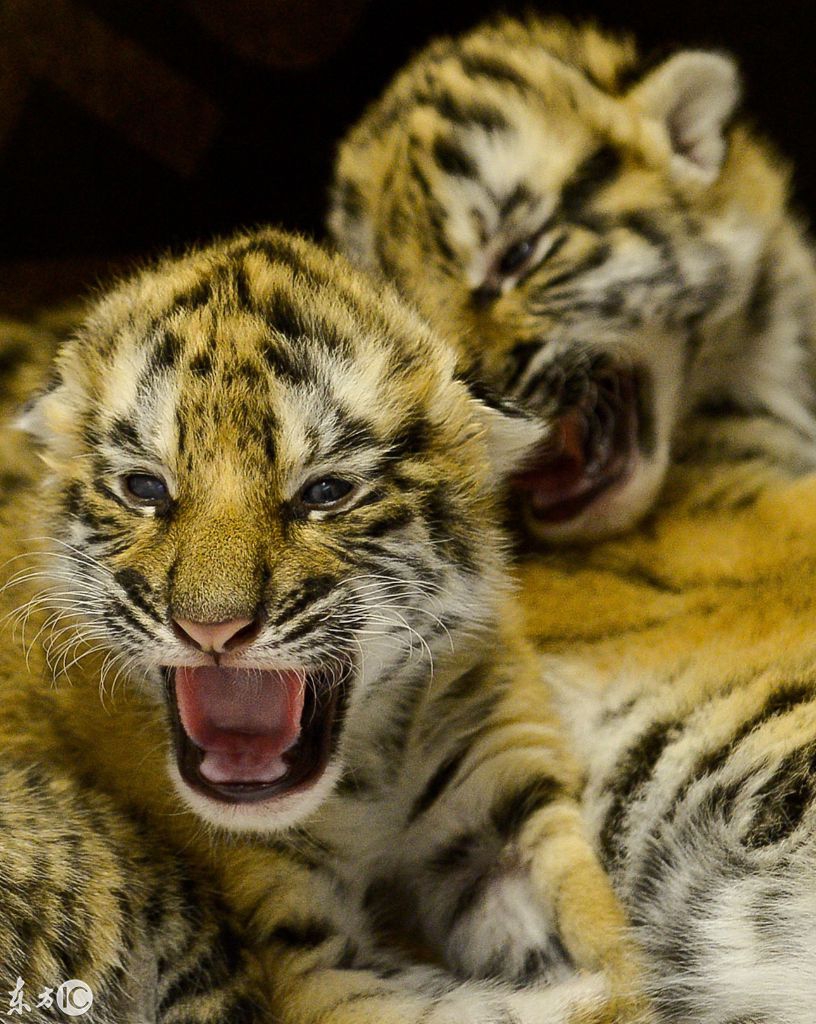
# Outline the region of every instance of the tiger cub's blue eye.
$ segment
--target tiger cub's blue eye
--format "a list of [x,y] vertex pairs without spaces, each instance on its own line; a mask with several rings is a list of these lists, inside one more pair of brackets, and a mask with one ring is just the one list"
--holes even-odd
[[161,478],[146,474],[130,474],[124,478],[124,484],[127,494],[141,502],[155,505],[165,503],[169,498],[169,493],[166,484]]
[[503,255],[498,265],[499,272],[503,275],[509,275],[522,267],[532,254],[534,247],[534,243],[532,239],[525,239],[508,248]]
[[350,482],[336,477],[327,477],[310,483],[301,491],[300,498],[304,505],[312,508],[329,507],[338,503],[352,491],[354,485]]

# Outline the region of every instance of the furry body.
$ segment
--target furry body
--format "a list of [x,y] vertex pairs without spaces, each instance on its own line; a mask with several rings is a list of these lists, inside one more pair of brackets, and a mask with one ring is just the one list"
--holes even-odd
[[811,474],[794,481],[758,459],[746,464],[671,471],[667,499],[633,536],[579,553],[532,559],[521,566],[529,633],[542,651],[544,672],[559,686],[559,700],[590,770],[584,808],[597,848],[631,914],[646,958],[660,1021],[718,1024],[739,1020],[776,1024],[807,1024],[816,996],[816,935],[813,930],[816,857],[813,774],[816,745],[816,652],[812,605],[816,487]]
[[813,588],[815,518],[813,353],[816,288],[810,247],[788,206],[787,170],[753,131],[730,120],[738,92],[733,65],[721,55],[682,52],[655,68],[644,67],[632,42],[585,27],[533,20],[523,24],[505,20],[430,46],[401,73],[340,147],[331,223],[337,242],[359,262],[383,270],[413,296],[492,384],[551,415],[575,408],[610,442],[609,405],[582,397],[601,378],[590,368],[597,358],[640,365],[651,382],[652,444],[628,483],[558,526],[542,521],[521,491],[525,531],[545,540],[586,539],[647,518],[624,538],[573,549],[528,550],[520,568],[527,627],[589,773],[584,805],[597,850],[627,906],[646,956],[659,1019],[672,1024],[808,1024],[816,996],[814,770],[816,723]]
[[[275,231],[259,231],[151,268],[102,299],[59,355],[51,383],[25,416],[47,466],[38,493],[9,505],[2,548],[15,560],[4,599],[19,607],[30,648],[28,672],[19,645],[6,645],[0,655],[4,752],[17,772],[43,762],[60,786],[95,785],[124,817],[144,820],[157,847],[183,859],[194,883],[213,887],[236,922],[239,942],[265,974],[261,985],[247,972],[243,1007],[267,997],[275,1021],[424,1021],[430,1024],[639,1020],[635,964],[612,890],[585,838],[576,802],[582,781],[565,748],[507,589],[496,480],[538,441],[541,429],[510,407],[485,405],[457,378],[455,357],[389,289],[373,289],[342,260]],[[328,718],[330,700],[342,701],[338,724],[309,779],[272,797],[245,765],[256,739],[228,731],[199,720],[206,756],[241,775],[222,790],[183,757],[197,733],[187,678],[213,679],[222,687],[258,685],[257,700],[268,699],[260,681],[300,673],[304,715],[297,736]],[[250,623],[228,647],[193,641],[227,621]],[[2,797],[39,832],[26,792],[12,786]],[[419,963],[404,950],[419,945],[433,963]],[[119,1020],[117,1008],[99,1005],[100,1020]],[[319,497],[348,482],[338,503]],[[126,863],[121,875],[139,882],[139,870]],[[206,714],[225,714],[213,696]]]

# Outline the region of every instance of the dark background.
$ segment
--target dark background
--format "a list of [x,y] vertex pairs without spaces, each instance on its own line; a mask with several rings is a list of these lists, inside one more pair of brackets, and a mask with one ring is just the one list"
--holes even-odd
[[[495,2],[437,0],[0,0],[0,270],[7,293],[23,266],[70,262],[81,280],[87,267],[201,238],[239,226],[270,221],[320,234],[335,142],[413,51],[435,34],[461,31],[497,9]],[[558,6],[506,3],[501,8],[511,13],[528,9],[591,17],[608,27],[634,30],[645,50],[694,44],[730,50],[740,59],[747,87],[745,109],[795,162],[797,196],[805,213],[816,210],[816,116],[812,79],[813,45],[806,0],[786,0],[758,5],[732,0],[639,0],[625,4],[611,0],[562,1]]]

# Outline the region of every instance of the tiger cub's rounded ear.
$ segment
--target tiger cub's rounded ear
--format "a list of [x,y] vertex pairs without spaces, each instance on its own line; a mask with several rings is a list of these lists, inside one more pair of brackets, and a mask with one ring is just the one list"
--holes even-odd
[[683,51],[670,58],[640,81],[629,94],[645,116],[660,123],[666,131],[673,154],[673,169],[678,177],[694,178],[704,184],[710,184],[718,177],[726,155],[725,129],[739,101],[741,92],[738,70],[733,59],[725,55],[702,51]]
[[79,418],[73,413],[70,402],[66,401],[65,388],[59,378],[54,377],[43,390],[31,397],[20,410],[14,422],[14,426],[31,437],[39,446],[49,447],[65,439],[70,433]]
[[468,382],[467,387],[471,397],[471,405],[476,419],[484,431],[487,445],[492,484],[497,484],[505,480],[525,465],[551,434],[551,425],[540,416],[533,415],[479,383]]

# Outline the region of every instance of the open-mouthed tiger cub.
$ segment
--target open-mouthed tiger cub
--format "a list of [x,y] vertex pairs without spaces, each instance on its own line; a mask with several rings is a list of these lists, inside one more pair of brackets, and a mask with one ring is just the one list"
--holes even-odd
[[[30,672],[18,647],[0,650],[0,738],[6,756],[21,766],[40,763],[81,787],[89,778],[125,811],[147,817],[157,845],[167,844],[216,885],[266,971],[274,1021],[399,1024],[548,1024],[642,1019],[635,966],[620,910],[585,838],[575,800],[582,781],[563,747],[532,649],[521,639],[504,565],[497,481],[539,443],[543,428],[508,406],[484,404],[456,375],[456,357],[398,297],[305,241],[263,229],[145,270],[101,300],[59,355],[50,387],[32,405],[23,421],[41,445],[47,470],[30,506],[16,502],[1,545],[17,575],[7,589],[27,620]],[[48,934],[27,920],[24,939],[48,956]]]
[[561,20],[497,21],[456,39],[436,40],[401,72],[340,147],[329,226],[340,246],[356,263],[385,272],[460,344],[483,374],[506,392],[559,421],[556,441],[515,480],[528,528],[541,539],[570,539],[601,535],[629,526],[653,504],[672,454],[752,450],[760,434],[778,437],[776,461],[794,469],[816,465],[816,431],[812,386],[816,280],[811,253],[787,205],[788,173],[764,143],[732,117],[740,94],[736,70],[730,58],[710,52],[682,51],[648,71],[630,41]]

